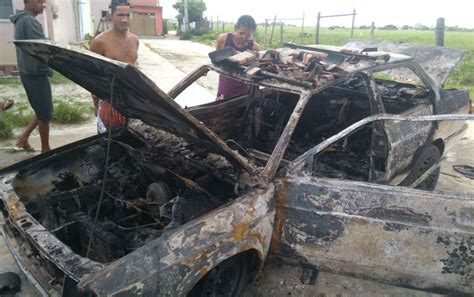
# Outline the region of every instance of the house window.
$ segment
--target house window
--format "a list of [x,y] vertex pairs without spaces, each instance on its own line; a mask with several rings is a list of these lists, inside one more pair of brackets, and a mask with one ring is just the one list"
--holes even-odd
[[8,19],[9,16],[13,14],[13,11],[12,0],[0,0],[0,19]]

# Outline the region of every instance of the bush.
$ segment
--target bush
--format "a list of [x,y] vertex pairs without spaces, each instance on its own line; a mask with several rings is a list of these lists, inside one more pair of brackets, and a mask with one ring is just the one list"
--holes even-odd
[[162,20],[162,35],[167,35],[168,33],[168,21],[166,20]]
[[58,100],[54,107],[53,118],[53,122],[61,124],[68,124],[79,123],[84,121],[89,118],[90,114],[92,114],[92,108],[93,110],[92,104],[83,104],[73,103],[69,101]]
[[0,117],[0,140],[7,140],[13,137],[13,130],[10,124],[2,117]]
[[377,29],[384,30],[398,30],[398,27],[394,25],[385,25],[387,26],[380,27]]

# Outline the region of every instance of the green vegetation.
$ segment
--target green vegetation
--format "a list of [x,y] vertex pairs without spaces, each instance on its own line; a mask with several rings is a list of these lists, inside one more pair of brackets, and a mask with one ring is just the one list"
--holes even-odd
[[[87,102],[75,102],[69,98],[65,98],[63,99],[55,100],[54,102],[53,123],[62,124],[74,124],[83,122],[88,119],[93,115],[93,105]],[[0,140],[5,140],[13,137],[13,129],[25,127],[30,122],[33,117],[33,112],[30,106],[26,101],[16,103],[11,109],[2,113],[0,117]]]
[[12,128],[10,124],[7,122],[1,117],[0,118],[0,140],[4,140],[12,138],[13,134]]
[[[50,83],[55,85],[58,84],[65,84],[72,83],[70,80],[58,72],[54,71],[52,76],[49,79]],[[19,76],[2,76],[4,77],[0,77],[0,85],[19,85],[21,84],[21,80]]]
[[88,119],[93,113],[93,105],[89,103],[80,103],[74,102],[70,100],[65,101],[63,100],[57,100],[54,106],[53,118],[53,122],[60,124],[70,124],[79,123],[84,121]]
[[[445,87],[450,87],[469,90],[471,97],[474,97],[474,32],[447,31],[445,34],[445,46],[451,48],[457,48],[466,49],[467,53],[461,62],[452,74]],[[374,34],[374,38],[379,41],[385,40],[396,41],[419,44],[435,45],[435,35],[434,30],[380,30],[376,29]],[[284,25],[283,30],[283,42],[288,42],[292,41],[299,44],[315,44],[315,27],[306,27],[304,30],[304,38],[302,43],[301,36],[301,26]],[[344,45],[350,38],[351,28],[321,28],[320,33],[320,43],[330,45]],[[217,27],[214,22],[214,32],[194,36],[192,40],[209,45],[215,46],[215,42],[219,34],[223,32],[232,32],[234,29],[234,24],[228,23],[224,25],[224,31],[221,24]],[[267,45],[267,48],[272,48],[281,47],[280,34],[280,25],[276,24],[274,30],[271,44]],[[254,37],[256,42],[260,43],[262,50],[265,42],[265,24],[259,24]],[[354,29],[354,39],[371,39],[371,31],[368,27],[367,29]],[[272,23],[267,29],[267,43],[270,43],[270,38],[272,30]]]
[[0,85],[14,85],[21,84],[20,78],[16,76],[2,76],[4,77],[0,77]]
[[[188,20],[189,24],[195,22],[199,22],[203,20],[203,12],[207,10],[206,3],[200,0],[188,0],[187,3],[188,16]],[[179,23],[178,32],[181,32],[180,28],[184,25],[184,0],[178,0],[174,5],[173,3],[173,8],[177,10],[179,14],[176,17]],[[193,34],[187,31],[180,39],[190,39]]]

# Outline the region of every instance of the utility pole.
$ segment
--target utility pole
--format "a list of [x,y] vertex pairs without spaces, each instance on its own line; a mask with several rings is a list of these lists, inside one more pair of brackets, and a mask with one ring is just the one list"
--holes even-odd
[[189,21],[188,8],[188,4],[187,0],[184,0],[184,20],[183,24],[184,26],[183,33],[187,32],[189,27]]

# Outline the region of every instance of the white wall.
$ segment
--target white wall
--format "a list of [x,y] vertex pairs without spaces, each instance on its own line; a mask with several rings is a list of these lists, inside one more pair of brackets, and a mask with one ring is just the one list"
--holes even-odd
[[[47,0],[47,6],[43,14],[36,17],[43,26],[46,37],[65,45],[78,41],[78,35],[82,39],[86,33],[94,34],[94,29],[92,19],[90,0]],[[16,56],[14,44],[8,42],[13,41],[14,33],[14,25],[7,19],[5,20],[0,20],[0,65],[16,65]],[[24,6],[23,0],[13,0],[13,10],[22,10]],[[109,0],[91,0],[98,7],[96,2],[103,2],[107,10]],[[53,18],[53,9],[57,11],[57,18]],[[76,11],[74,8],[75,3],[78,3]],[[80,18],[80,20],[76,18],[75,11]]]
[[[2,19],[0,22],[0,65],[16,65],[16,53],[14,44],[10,42],[14,39],[14,26],[9,19]],[[24,4],[23,0],[12,0],[14,14],[16,10],[21,10],[24,8]],[[45,19],[45,15],[44,14],[37,16],[37,18],[43,26],[45,33],[47,33],[47,29]]]
[[[54,40],[62,44],[66,45],[76,40],[75,18],[74,13],[72,0],[53,0],[52,3],[57,9],[57,18],[52,19],[53,32],[53,36]],[[51,14],[47,17],[52,17]]]
[[102,9],[103,10],[109,11],[110,0],[92,0],[90,4],[91,8],[93,23],[93,28],[94,34],[97,29],[100,22]]

